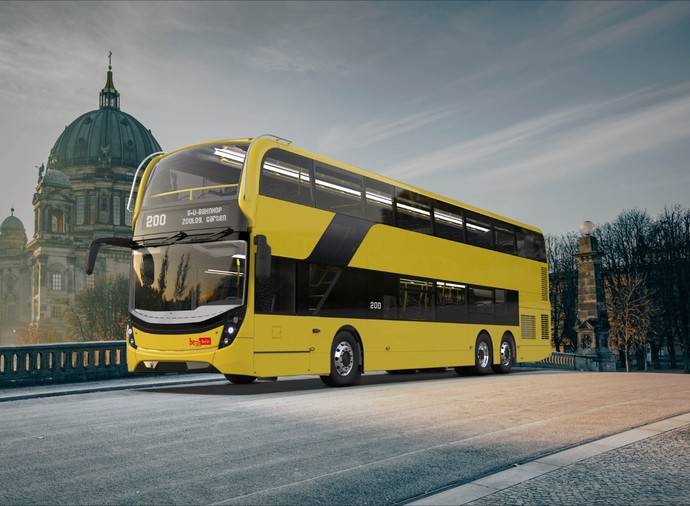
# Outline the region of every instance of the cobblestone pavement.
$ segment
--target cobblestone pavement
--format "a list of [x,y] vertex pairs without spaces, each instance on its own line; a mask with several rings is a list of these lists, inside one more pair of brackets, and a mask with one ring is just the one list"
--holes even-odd
[[601,454],[541,476],[470,503],[474,506],[509,505],[557,505],[604,504],[608,505],[649,504],[690,504],[690,425],[680,429],[668,432]]

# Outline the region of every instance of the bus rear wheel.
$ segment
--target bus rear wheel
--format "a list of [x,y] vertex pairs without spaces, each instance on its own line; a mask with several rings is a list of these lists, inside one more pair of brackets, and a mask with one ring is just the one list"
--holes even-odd
[[231,383],[241,385],[250,384],[256,381],[256,377],[243,375],[225,374],[226,379]]
[[330,358],[330,365],[331,371],[329,375],[325,376],[321,376],[322,381],[329,386],[337,387],[353,385],[358,381],[361,375],[361,350],[356,340],[352,334],[345,331],[341,331],[335,337],[332,344]]
[[515,349],[513,340],[508,334],[502,338],[499,350],[500,354],[500,363],[492,367],[495,372],[505,374],[510,372],[515,359]]
[[490,373],[492,370],[492,345],[490,337],[485,333],[481,333],[477,339],[475,349],[475,372],[480,375],[484,375]]

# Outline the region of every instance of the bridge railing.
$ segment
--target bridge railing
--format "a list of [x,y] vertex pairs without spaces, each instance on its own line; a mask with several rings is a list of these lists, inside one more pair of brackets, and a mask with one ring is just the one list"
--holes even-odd
[[10,346],[0,347],[0,386],[44,383],[51,383],[105,379],[125,377],[131,375],[127,372],[125,341],[88,342]]
[[597,356],[559,352],[552,352],[550,356],[538,362],[522,363],[521,365],[532,367],[553,369],[576,370],[588,370],[595,371],[599,369]]

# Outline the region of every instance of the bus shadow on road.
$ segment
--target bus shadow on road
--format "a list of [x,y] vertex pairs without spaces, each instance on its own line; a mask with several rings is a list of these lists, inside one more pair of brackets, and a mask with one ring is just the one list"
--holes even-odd
[[[229,383],[215,384],[189,385],[173,387],[162,387],[137,389],[137,391],[174,394],[242,396],[325,390],[330,389],[318,378],[307,378],[303,379],[287,379],[279,381],[261,381],[248,385],[234,385]],[[389,384],[397,384],[413,382],[454,379],[463,380],[453,371],[445,372],[425,372],[406,374],[372,374],[364,375],[357,386],[344,388],[347,389]]]

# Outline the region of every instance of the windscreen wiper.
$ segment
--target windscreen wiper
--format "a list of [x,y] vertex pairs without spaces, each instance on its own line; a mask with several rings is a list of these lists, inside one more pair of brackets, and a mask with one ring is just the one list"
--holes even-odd
[[234,229],[230,227],[228,227],[218,232],[214,233],[210,235],[205,238],[205,241],[214,241],[222,238],[233,233]]

